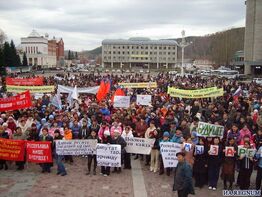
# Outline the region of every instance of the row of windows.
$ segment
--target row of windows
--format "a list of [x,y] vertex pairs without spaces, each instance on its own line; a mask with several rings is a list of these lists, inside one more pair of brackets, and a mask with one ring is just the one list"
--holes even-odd
[[37,46],[35,47],[25,47],[25,52],[30,54],[34,54],[38,53],[38,47]]
[[[113,49],[156,49],[163,50],[161,49],[166,50],[166,49],[170,50],[172,49],[175,50],[176,48],[176,46],[171,46],[173,47],[169,46],[168,47],[166,46],[153,46],[155,47],[151,46],[117,46],[113,45]],[[102,47],[110,49],[111,47],[111,45],[105,45]]]
[[[112,59],[115,60],[122,60],[120,61],[129,60],[155,60],[156,62],[157,58],[155,57],[152,58],[151,56],[150,58],[146,57],[125,57],[127,58],[123,57],[113,57]],[[170,60],[168,61],[172,60],[174,61],[177,59],[175,58],[167,58],[163,57],[162,59],[160,56],[159,60],[161,61],[162,60]],[[105,56],[104,59],[107,60],[111,60],[111,58],[109,55],[109,57]]]
[[[145,52],[141,51],[140,53],[137,51],[132,51],[131,54],[139,54],[144,55],[144,54],[146,55],[150,54],[151,56],[152,54],[157,55],[157,53],[158,52],[147,52],[147,51]],[[161,55],[172,55],[170,54],[174,55],[177,53],[173,52],[159,52],[158,54]],[[122,51],[122,53],[119,51],[113,51],[113,54],[123,54],[123,55],[126,54],[130,54],[130,53],[131,52],[127,51],[128,52]],[[112,52],[110,51],[104,51],[104,54],[112,54]]]

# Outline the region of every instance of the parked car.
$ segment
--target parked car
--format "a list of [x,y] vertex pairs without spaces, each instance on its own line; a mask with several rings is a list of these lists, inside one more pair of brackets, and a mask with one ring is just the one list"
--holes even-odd
[[257,83],[258,84],[262,85],[262,78],[253,78],[253,82]]
[[141,73],[145,72],[141,69],[138,71]]
[[130,69],[129,71],[128,69],[124,72],[129,73],[130,73]]
[[121,70],[119,69],[115,72],[120,73],[121,73]]

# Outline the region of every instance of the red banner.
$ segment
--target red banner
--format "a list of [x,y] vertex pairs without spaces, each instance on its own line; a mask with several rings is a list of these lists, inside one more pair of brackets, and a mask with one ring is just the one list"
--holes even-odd
[[41,163],[48,163],[52,162],[52,161],[51,142],[34,142],[28,141],[26,145],[26,149],[27,159],[28,162]]
[[30,94],[30,92],[29,91],[25,91],[27,92],[20,93],[15,96],[10,97],[6,98],[1,98],[0,101],[0,112],[3,111],[8,111],[22,109],[31,107],[32,105]]
[[22,161],[24,161],[25,142],[26,141],[20,140],[13,140],[0,138],[0,159],[5,160]]
[[10,85],[25,86],[42,86],[43,84],[43,77],[29,78],[16,78],[6,77],[6,85]]

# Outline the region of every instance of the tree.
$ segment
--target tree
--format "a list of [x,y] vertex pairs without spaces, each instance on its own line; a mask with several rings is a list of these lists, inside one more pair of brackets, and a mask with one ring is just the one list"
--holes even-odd
[[12,66],[18,67],[21,66],[21,61],[19,56],[16,50],[13,40],[11,40],[10,46],[11,50],[10,50],[12,58],[12,63],[9,65]]
[[4,43],[3,52],[3,59],[4,67],[6,67],[11,66],[13,62],[12,57],[11,50],[10,46],[8,42],[6,42]]
[[78,58],[78,54],[79,53],[75,52],[75,57],[76,61]]
[[24,51],[23,55],[22,66],[28,66],[28,63],[26,53]]
[[71,51],[69,49],[68,54],[68,60],[71,60]]
[[0,47],[3,45],[7,37],[5,33],[0,29]]

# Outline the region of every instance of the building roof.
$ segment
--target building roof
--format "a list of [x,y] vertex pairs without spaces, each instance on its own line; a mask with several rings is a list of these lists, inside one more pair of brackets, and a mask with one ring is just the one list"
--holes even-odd
[[32,30],[32,31],[28,37],[41,37],[37,31],[36,30]]
[[102,45],[108,44],[123,45],[156,45],[178,45],[176,41],[174,40],[152,40],[148,38],[140,37],[133,37],[135,38],[123,39],[106,39],[102,41]]

